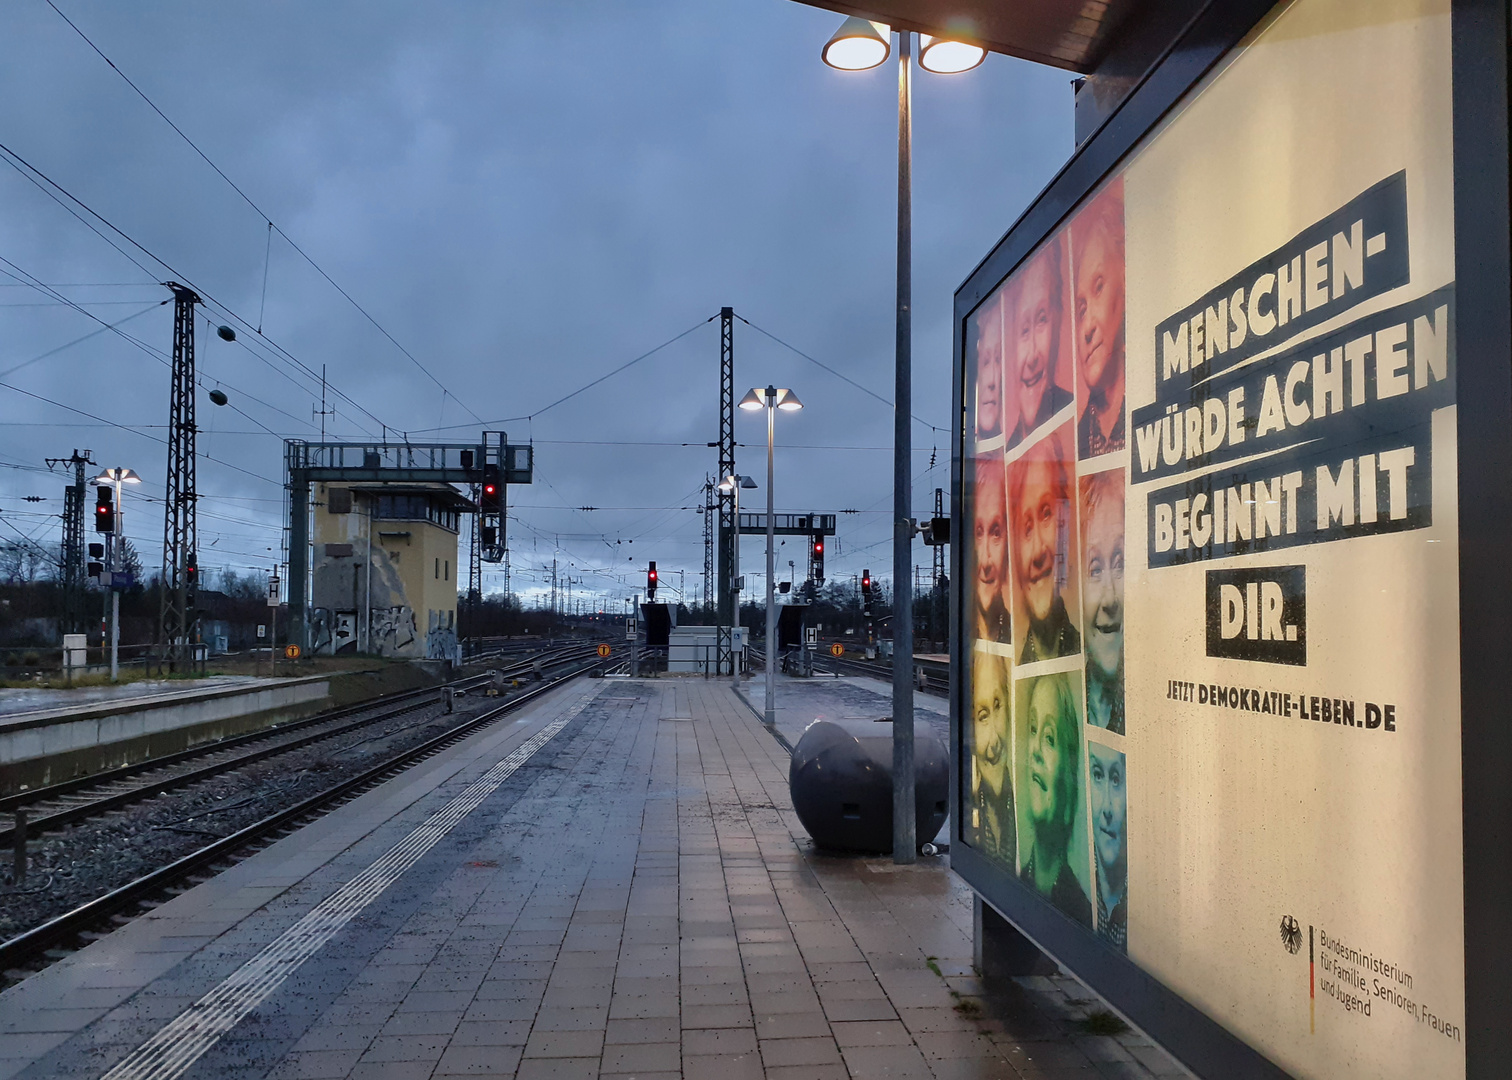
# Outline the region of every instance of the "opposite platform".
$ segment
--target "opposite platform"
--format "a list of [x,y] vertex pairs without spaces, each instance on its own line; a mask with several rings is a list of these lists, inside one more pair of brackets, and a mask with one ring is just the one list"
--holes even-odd
[[[901,869],[889,861],[815,854],[789,806],[786,752],[726,685],[697,679],[577,680],[0,995],[0,1078],[108,1077],[112,1080],[199,1078],[666,1077],[1138,1077],[1183,1075],[1164,1055],[1136,1036],[1084,1036],[1073,1021],[1095,1005],[1070,979],[1029,981],[989,997],[971,974],[971,893],[939,858]],[[783,687],[790,707],[802,712],[802,683]]]

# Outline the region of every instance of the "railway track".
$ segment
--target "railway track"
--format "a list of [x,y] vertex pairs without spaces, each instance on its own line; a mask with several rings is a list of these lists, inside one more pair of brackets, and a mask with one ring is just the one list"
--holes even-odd
[[[304,719],[216,741],[154,758],[0,798],[0,813],[11,814],[20,809],[28,810],[27,832],[34,835],[92,818],[174,789],[181,788],[317,742],[396,718],[436,702],[443,688],[432,685],[328,711]],[[571,646],[501,668],[496,674],[504,679],[532,673],[536,664],[546,667],[588,655],[588,647]],[[489,672],[442,684],[449,691],[478,689],[492,682],[496,673]],[[0,825],[0,849],[14,844],[15,826]]]
[[[834,674],[865,676],[889,682],[893,675],[893,666],[890,662],[854,660],[826,655],[816,655],[812,663],[816,670],[827,671]],[[932,666],[919,665],[923,678],[923,683],[916,683],[916,688],[932,695],[947,696],[949,691],[948,673],[932,670]]]
[[[28,975],[27,967],[44,966],[128,920],[125,915],[137,907],[154,908],[178,884],[196,884],[301,827],[412,766],[431,757],[457,741],[491,725],[567,681],[598,665],[598,656],[590,646],[553,659],[546,666],[555,672],[538,684],[420,744],[407,749],[294,804],[201,847],[5,941],[0,943],[0,970],[9,981]],[[435,701],[435,688],[427,689],[431,701]]]

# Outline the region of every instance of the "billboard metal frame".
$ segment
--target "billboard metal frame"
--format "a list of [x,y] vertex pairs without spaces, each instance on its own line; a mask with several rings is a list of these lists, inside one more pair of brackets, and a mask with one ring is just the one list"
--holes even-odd
[[[1466,1006],[1465,1023],[1466,1077],[1475,1080],[1512,1075],[1512,1050],[1505,1038],[1506,1017],[1512,1016],[1512,989],[1504,975],[1512,965],[1512,929],[1504,910],[1512,888],[1512,786],[1506,782],[1505,763],[1512,760],[1512,725],[1506,724],[1506,649],[1512,638],[1512,568],[1506,556],[1512,523],[1512,167],[1509,163],[1509,0],[1452,0],[1454,164],[1458,369],[1460,596]],[[966,319],[1084,200],[1207,74],[1278,5],[1268,0],[1228,0],[1207,4],[964,281],[954,296],[953,348],[952,533],[963,537],[965,426],[963,365]],[[963,842],[961,816],[953,813],[952,865],[984,900],[1045,951],[1057,958],[1199,1075],[1268,1080],[1289,1074],[1125,956],[1107,947]],[[965,666],[964,543],[950,549],[951,746],[960,748]],[[961,806],[959,761],[951,771],[951,807]]]

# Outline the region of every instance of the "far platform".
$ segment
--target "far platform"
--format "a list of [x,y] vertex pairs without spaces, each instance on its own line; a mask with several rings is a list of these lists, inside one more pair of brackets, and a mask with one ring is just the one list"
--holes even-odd
[[95,706],[121,704],[142,705],[157,701],[199,696],[231,689],[242,689],[260,684],[278,685],[290,680],[265,677],[229,675],[192,679],[149,679],[119,684],[65,688],[32,687],[0,688],[0,723],[21,714],[69,714]]

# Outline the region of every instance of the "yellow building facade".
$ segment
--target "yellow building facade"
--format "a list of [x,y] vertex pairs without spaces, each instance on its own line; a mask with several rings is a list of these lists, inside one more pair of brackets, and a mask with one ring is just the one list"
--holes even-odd
[[319,484],[315,486],[312,567],[311,645],[316,654],[358,653],[401,658],[460,659],[457,631],[458,571],[458,531],[465,514],[474,510],[473,504],[447,484]]

